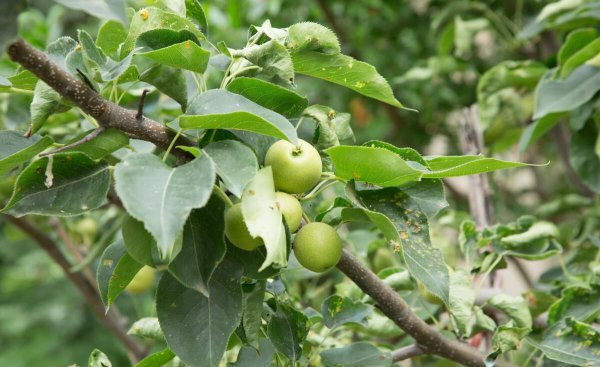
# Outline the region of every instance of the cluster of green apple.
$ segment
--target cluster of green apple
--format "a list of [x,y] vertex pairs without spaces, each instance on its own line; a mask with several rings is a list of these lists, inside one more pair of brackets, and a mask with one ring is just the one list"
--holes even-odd
[[[307,223],[298,230],[302,222],[303,210],[299,200],[294,195],[301,194],[314,187],[321,180],[322,168],[322,163],[320,155],[312,145],[303,140],[299,140],[298,146],[284,140],[274,143],[268,150],[265,159],[265,165],[272,167],[273,177],[276,190],[276,199],[279,208],[291,233],[298,231],[293,242],[293,251],[300,264],[311,271],[318,272],[324,272],[336,265],[342,255],[342,242],[335,229],[327,224],[317,222]],[[225,235],[232,244],[244,250],[251,251],[263,245],[262,239],[252,237],[244,221],[240,202],[232,206],[225,214]]]

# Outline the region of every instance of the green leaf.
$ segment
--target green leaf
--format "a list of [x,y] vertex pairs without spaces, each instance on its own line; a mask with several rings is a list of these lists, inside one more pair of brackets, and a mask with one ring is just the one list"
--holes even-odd
[[402,190],[413,200],[424,214],[430,219],[436,216],[440,211],[448,206],[448,202],[446,201],[444,187],[442,180],[438,179],[427,179],[402,186]]
[[308,105],[308,100],[304,97],[298,94],[293,91],[275,84],[255,78],[241,77],[235,79],[227,85],[226,89],[231,92],[241,95],[254,102],[266,108],[274,111],[286,117],[292,117],[297,115],[305,109]]
[[567,60],[591,42],[595,40],[598,36],[598,32],[593,28],[580,28],[582,29],[577,29],[569,33],[566,38],[565,41],[561,47],[557,56],[558,65],[564,65]]
[[326,80],[343,86],[364,95],[386,103],[396,107],[406,109],[394,96],[391,88],[387,82],[376,70],[373,66],[342,54],[328,55],[313,51],[300,51],[292,54],[292,58],[294,66],[295,72]]
[[[124,133],[117,129],[109,128],[102,132],[92,140],[67,150],[65,151],[74,152],[82,152],[92,159],[97,160],[104,158],[121,148],[126,147],[129,143],[129,137]],[[90,130],[78,136],[67,143],[68,144],[73,143],[80,140],[95,130]]]
[[339,41],[335,33],[326,27],[320,24],[312,22],[302,22],[294,24],[288,28],[288,36],[286,40],[286,46],[294,52],[303,51],[314,51],[326,54],[337,54],[341,53],[341,49]]
[[450,275],[449,296],[449,311],[455,326],[460,336],[464,337],[468,337],[470,333],[470,325],[473,312],[473,308],[475,304],[475,294],[472,288],[472,279],[466,271],[462,270],[457,270],[452,274]]
[[198,40],[194,34],[186,30],[178,32],[173,30],[160,28],[148,31],[141,34],[136,41],[136,46],[142,48],[140,55],[153,60],[161,64],[192,71],[199,73],[204,73],[208,64],[210,56],[210,52],[206,51],[198,44]]
[[337,295],[334,295],[329,297],[322,303],[321,310],[323,317],[323,322],[328,328],[333,329],[341,325],[349,323],[361,324],[366,325],[366,319],[372,312],[372,306],[363,303],[359,301],[354,301],[346,297],[342,297]]
[[224,222],[225,204],[222,199],[213,194],[204,208],[192,210],[184,228],[182,250],[169,265],[169,271],[179,282],[209,297],[208,284],[217,266],[223,259],[226,250],[226,246],[223,240],[224,232]]
[[532,318],[529,310],[527,301],[522,296],[513,296],[505,294],[497,294],[487,301],[488,303],[504,312],[508,316],[515,321],[517,327],[529,329],[532,327]]
[[188,103],[188,97],[187,93],[186,80],[182,70],[163,65],[158,64],[152,61],[153,65],[146,69],[145,69],[139,73],[139,80],[155,86],[159,90],[179,103],[184,111],[186,110]]
[[0,86],[0,92],[7,92],[9,93],[15,89],[27,91],[33,91],[38,81],[38,79],[34,74],[27,70],[25,70],[7,78]]
[[164,274],[159,284],[156,299],[157,315],[169,346],[186,364],[197,366],[205,366],[218,367],[225,351],[230,337],[240,322],[242,315],[242,293],[239,280],[240,271],[229,262],[225,261],[219,265],[209,285],[211,297],[207,298],[200,293],[190,288],[186,288],[168,273]]
[[585,128],[573,133],[569,147],[569,161],[583,182],[591,189],[596,192],[600,192],[600,158],[596,153],[596,143],[598,131],[589,124]]
[[[262,265],[265,261],[267,256],[267,252],[264,246],[262,246],[250,252],[241,249],[233,245],[226,239],[227,247],[227,251],[226,256],[230,258],[237,263],[240,268],[243,269],[243,276],[251,279],[262,280],[266,280],[273,277],[279,273],[281,269],[273,264],[264,269],[260,270]],[[291,248],[291,244],[288,233],[287,236],[287,252],[289,253]]]
[[569,111],[574,109],[582,105],[592,98],[596,92],[600,89],[600,67],[596,67],[591,65],[582,65],[573,70],[569,76],[563,80],[552,80],[555,69],[549,70],[544,76],[538,85],[536,92],[536,104],[533,118],[538,119],[551,113]]
[[18,20],[18,15],[26,8],[26,2],[19,0],[9,0],[0,2],[0,21],[3,25],[3,31],[0,35],[0,57],[5,49],[7,43],[11,41],[17,36],[19,27]]
[[36,135],[26,138],[20,133],[16,131],[0,131],[0,177],[17,166],[30,160],[40,153],[53,143],[53,139],[49,136],[40,137]]
[[196,36],[201,41],[205,39],[204,35],[201,33],[193,22],[176,14],[161,10],[155,7],[149,7],[137,11],[132,17],[128,35],[121,48],[121,56],[128,54],[132,51],[136,40],[142,33],[159,28],[166,28],[175,31],[187,30]]
[[146,154],[131,154],[115,167],[115,188],[129,214],[144,223],[145,227],[157,241],[162,258],[170,257],[175,241],[182,229],[189,214],[192,209],[203,207],[209,199],[215,179],[214,162],[205,154],[184,165],[174,168],[168,167],[156,155]]
[[175,355],[170,348],[166,348],[162,350],[149,355],[135,365],[135,367],[159,367],[163,366],[173,359]]
[[519,141],[519,153],[523,154],[528,147],[535,142],[540,138],[551,130],[554,126],[560,122],[560,120],[564,115],[564,113],[552,113],[554,114],[549,114],[535,121],[524,129]]
[[246,346],[241,348],[235,363],[228,366],[232,367],[271,367],[275,352],[273,345],[267,338],[261,338],[259,341],[259,347],[257,348]]
[[130,329],[128,330],[127,334],[137,336],[143,338],[148,338],[153,339],[159,341],[164,341],[164,334],[161,328],[157,317],[144,317],[134,322]]
[[122,225],[122,233],[124,244],[130,256],[139,263],[153,267],[160,263],[157,245],[156,242],[150,233],[144,228],[144,223],[130,216],[127,216]]
[[102,301],[107,311],[118,296],[127,286],[137,273],[143,266],[143,265],[135,261],[127,252],[123,242],[119,240],[107,247],[101,257],[97,271],[97,281]]
[[107,356],[101,351],[97,349],[94,349],[90,355],[88,361],[88,367],[112,367],[112,364]]
[[592,59],[600,53],[600,38],[598,38],[583,47],[568,58],[560,68],[560,77],[563,79],[567,78],[572,72],[575,69],[585,63],[589,60]]
[[96,44],[90,34],[83,30],[79,30],[78,35],[79,41],[86,59],[86,61],[92,61],[86,64],[90,70],[95,80],[105,82],[114,80],[118,78],[128,70],[132,61],[133,53],[129,54],[120,61],[115,61],[107,57]]
[[30,106],[31,122],[31,133],[34,134],[42,127],[49,117],[53,114],[67,111],[70,107],[64,105],[61,101],[61,96],[55,91],[41,80],[37,82],[34,92],[33,99]]
[[127,30],[121,22],[114,20],[108,20],[100,27],[96,41],[96,44],[103,52],[114,60],[119,60],[119,47],[125,40],[127,36]]
[[340,145],[340,141],[351,139],[354,140],[354,135],[350,125],[350,119],[351,117],[349,113],[339,113],[329,107],[321,105],[313,105],[303,110],[303,116],[311,117],[317,122],[316,143],[315,147],[320,151],[335,146]]
[[210,90],[199,95],[193,99],[187,112],[188,116],[181,116],[179,120],[180,127],[186,129],[224,129],[243,130],[287,140],[295,144],[297,143],[297,134],[292,124],[284,117],[253,102],[240,95],[223,90]]
[[486,357],[486,363],[491,364],[495,361],[498,356],[509,351],[519,349],[521,345],[521,340],[530,332],[530,328],[520,328],[515,326],[512,321],[504,325],[499,326],[493,336],[491,353]]
[[76,153],[60,153],[48,158],[43,158],[33,162],[20,173],[15,184],[15,190],[6,207],[1,211],[16,216],[20,216],[28,214],[63,216],[77,215],[96,208],[104,203],[109,187],[110,174],[108,165],[104,162],[95,162],[84,154],[75,152]]
[[265,259],[259,270],[263,270],[272,264],[276,267],[285,267],[287,263],[286,231],[282,219],[282,215],[280,210],[276,203],[275,191],[271,167],[269,166],[258,171],[254,178],[247,184],[242,195],[241,203],[244,220],[248,228],[250,234],[254,237],[259,237],[263,239],[267,254]]
[[262,44],[256,44],[246,47],[241,50],[230,50],[232,57],[243,57],[260,68],[251,74],[256,73],[266,77],[292,85],[294,84],[294,67],[291,56],[287,48],[275,40],[271,40]]
[[432,171],[423,173],[423,178],[441,178],[463,176],[483,173],[510,168],[528,166],[532,165],[527,163],[514,162],[480,156],[474,156],[467,155],[463,156],[439,156],[425,157]]
[[201,4],[198,0],[185,0],[186,12],[186,16],[196,22],[200,26],[200,30],[208,35],[208,25],[206,16]]
[[359,367],[387,367],[392,365],[392,357],[390,352],[383,352],[371,344],[364,342],[357,342],[345,347],[328,349],[320,353],[325,365],[330,366]]
[[337,176],[343,179],[361,181],[384,187],[389,187],[398,186],[404,183],[412,181],[417,181],[421,179],[423,172],[414,168],[397,154],[389,150],[375,147],[357,146],[337,146],[328,149],[327,153],[332,159],[334,166],[334,171]]
[[215,163],[218,176],[222,179],[225,186],[236,197],[241,198],[243,190],[247,183],[254,177],[258,170],[258,163],[255,155],[251,148],[240,142],[233,140],[222,140],[210,144],[204,148]]
[[259,349],[262,321],[263,302],[265,295],[266,281],[257,281],[256,283],[244,287],[244,309],[242,323],[244,333],[246,341],[255,348]]
[[289,306],[282,304],[277,304],[277,310],[272,316],[267,329],[267,334],[275,347],[278,351],[286,355],[290,360],[293,366],[300,358],[303,344],[309,330],[309,323],[307,317],[302,313]]
[[54,0],[58,3],[69,8],[82,11],[94,17],[104,19],[115,19],[127,24],[127,18],[125,10],[125,0],[84,0],[86,1],[78,0]]
[[558,228],[552,223],[544,221],[540,221],[535,223],[525,231],[520,233],[507,236],[501,239],[501,243],[506,246],[512,248],[530,244],[536,241],[543,240],[550,238],[555,238],[559,236]]
[[448,270],[440,250],[432,245],[429,235],[429,229],[427,217],[424,212],[420,209],[419,204],[400,188],[389,188],[377,190],[371,190],[355,191],[350,184],[345,188],[348,198],[361,209],[344,209],[341,216],[347,220],[352,219],[360,219],[360,217],[349,218],[348,216],[357,214],[356,210],[362,211],[366,217],[378,227],[397,252],[401,252],[408,269],[412,276],[447,304],[449,303],[449,287]]

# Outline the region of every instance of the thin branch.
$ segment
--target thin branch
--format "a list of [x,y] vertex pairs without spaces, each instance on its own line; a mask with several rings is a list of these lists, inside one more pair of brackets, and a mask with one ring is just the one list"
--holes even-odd
[[581,179],[571,164],[569,157],[569,138],[568,133],[563,124],[559,122],[551,131],[551,135],[555,142],[559,156],[564,167],[566,175],[579,192],[584,195],[591,198],[595,198],[595,194]]
[[50,156],[58,153],[63,152],[91,141],[97,137],[105,130],[104,127],[100,126],[92,131],[91,133],[85,136],[81,139],[75,142],[66,145],[52,151],[40,154],[39,156],[42,157]]
[[142,120],[143,118],[143,112],[145,101],[146,96],[149,91],[148,89],[144,89],[142,92],[139,103],[137,112],[136,117],[137,120]]
[[[51,61],[47,55],[38,50],[21,38],[8,46],[8,54],[12,61],[19,63],[23,67],[30,71],[65,98],[71,101],[84,112],[94,118],[104,128],[116,128],[135,138],[152,142],[161,149],[166,150],[175,136],[176,132],[157,122],[147,118],[140,120],[136,118],[137,112],[123,108],[112,102],[108,101],[91,89],[86,84],[67,72]],[[174,146],[195,146],[194,142],[181,135]],[[172,153],[179,158],[184,157],[188,159],[194,158],[188,153],[179,149],[174,149]]]
[[348,250],[344,249],[337,267],[378,304],[378,308],[408,334],[413,337],[424,353],[437,355],[454,361],[470,367],[485,367],[484,357],[478,352],[465,344],[448,339],[417,316],[406,302],[392,288],[387,285]]
[[20,229],[32,239],[36,243],[61,267],[69,279],[78,289],[97,316],[99,320],[127,349],[135,358],[136,362],[144,357],[145,351],[142,345],[129,336],[117,316],[112,310],[106,313],[95,288],[81,273],[70,271],[70,263],[61,252],[53,240],[47,235],[28,221],[22,218],[16,218],[9,215],[3,214],[8,221]]
[[409,359],[416,356],[424,354],[424,351],[416,344],[412,344],[392,351],[392,362],[398,362],[404,360]]

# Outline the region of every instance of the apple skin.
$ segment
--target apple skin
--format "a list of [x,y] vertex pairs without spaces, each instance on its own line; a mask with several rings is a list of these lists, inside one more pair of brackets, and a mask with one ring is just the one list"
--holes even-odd
[[125,290],[132,294],[139,294],[144,292],[152,288],[154,284],[155,278],[155,269],[151,267],[147,266],[143,266],[134,277],[126,287]]
[[225,234],[228,240],[234,245],[239,248],[247,251],[251,251],[264,244],[262,239],[252,237],[244,221],[242,212],[241,203],[237,203],[227,210],[225,214]]
[[276,192],[276,196],[277,204],[281,211],[284,217],[289,229],[292,234],[297,231],[301,223],[302,217],[302,207],[300,203],[296,198],[289,194],[282,192]]
[[312,188],[319,182],[322,171],[322,160],[317,150],[311,144],[299,138],[297,146],[287,141],[281,140],[275,143],[269,148],[265,157],[265,166],[271,166],[273,171],[273,176],[276,189],[287,193],[296,194],[302,193]]
[[335,266],[339,261],[342,254],[342,241],[335,229],[327,224],[318,222],[313,222],[306,225],[299,230],[294,240],[294,253],[300,264],[306,268],[314,272],[324,272]]

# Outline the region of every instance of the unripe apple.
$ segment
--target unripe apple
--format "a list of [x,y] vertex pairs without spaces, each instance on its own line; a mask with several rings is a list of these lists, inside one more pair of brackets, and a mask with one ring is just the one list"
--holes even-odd
[[126,287],[125,290],[132,294],[139,294],[144,292],[150,289],[154,285],[155,275],[155,269],[151,267],[147,266],[143,266],[134,277],[131,281]]
[[242,212],[241,203],[237,203],[227,210],[225,214],[225,234],[227,238],[232,244],[241,249],[249,251],[253,250],[262,245],[264,245],[262,239],[258,237],[256,238],[252,237],[244,221]]
[[302,207],[298,199],[291,195],[283,192],[276,192],[276,198],[277,204],[283,215],[290,231],[292,233],[296,232],[300,225],[302,218]]
[[289,193],[302,193],[314,187],[320,179],[322,171],[322,163],[321,158],[317,150],[310,144],[304,140],[298,139],[298,146],[283,140],[274,143],[268,150],[265,159],[265,165],[272,167],[275,186],[277,190],[283,191]]
[[311,271],[318,272],[324,272],[335,266],[338,262],[342,254],[342,241],[334,228],[327,224],[319,222],[314,222],[306,225],[299,230],[294,240],[294,253],[300,264]]

